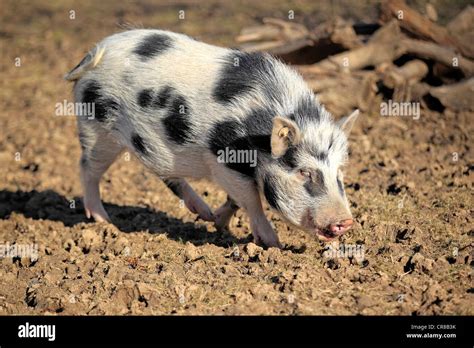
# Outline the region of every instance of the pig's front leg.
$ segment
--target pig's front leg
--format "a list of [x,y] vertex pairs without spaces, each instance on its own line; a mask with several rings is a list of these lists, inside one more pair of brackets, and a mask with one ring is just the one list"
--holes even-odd
[[163,179],[164,182],[173,193],[179,198],[183,200],[187,208],[192,212],[196,214],[202,219],[206,221],[214,221],[215,219],[214,215],[209,207],[199,196],[192,188],[184,179],[172,178]]
[[256,243],[264,245],[268,247],[282,247],[277,236],[264,214],[259,193],[256,185],[254,181],[243,177],[238,173],[219,165],[212,169],[214,181],[221,186],[236,203],[240,207],[246,210],[250,220],[251,229]]
[[255,211],[249,210],[247,211],[249,215],[252,232],[256,244],[263,245],[270,247],[275,247],[282,248],[277,235],[267,219],[264,214],[259,195],[257,189],[256,191],[258,205],[252,203],[252,206],[255,207]]

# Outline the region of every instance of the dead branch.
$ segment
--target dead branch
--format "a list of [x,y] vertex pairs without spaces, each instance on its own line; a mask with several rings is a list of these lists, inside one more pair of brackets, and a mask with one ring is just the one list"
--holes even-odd
[[474,75],[474,62],[458,54],[453,50],[449,48],[438,45],[434,43],[415,39],[403,38],[400,42],[408,54],[410,53],[424,59],[431,59],[437,61],[455,69],[458,68],[463,72],[465,76],[470,77]]
[[430,93],[433,97],[437,98],[444,106],[455,111],[468,110],[474,110],[474,105],[472,101],[474,93],[474,77],[455,84],[431,88]]
[[362,41],[357,35],[353,26],[349,23],[340,17],[336,17],[333,19],[325,22],[316,27],[313,31],[313,35],[315,39],[315,45],[318,45],[318,43],[326,40],[341,46],[346,49],[351,49],[359,47],[363,45]]
[[354,71],[369,66],[375,66],[388,61],[392,61],[402,55],[404,51],[403,47],[400,43],[400,30],[395,20],[376,31],[367,44],[361,47],[332,56],[318,63],[313,65],[312,69],[316,71],[332,70],[341,71],[341,70]]
[[312,72],[309,74],[303,75],[309,86],[318,96],[319,100],[333,112],[338,115],[346,114],[354,108],[359,108],[364,111],[370,109],[373,103],[377,91],[376,84],[378,77],[374,71],[361,71],[349,74],[342,72],[325,72],[321,74],[316,74]]
[[[474,6],[469,5],[447,24],[447,30],[452,34],[458,36],[462,35],[469,32],[472,33],[474,30]],[[468,41],[472,43],[474,41]]]
[[474,58],[474,50],[472,46],[469,42],[465,43],[458,40],[454,37],[444,28],[426,18],[408,6],[404,0],[387,0],[382,3],[381,8],[381,18],[382,22],[390,21],[394,17],[398,19],[401,27],[417,37],[424,39],[428,39],[443,46],[447,46],[455,49],[465,56],[470,58]]
[[428,67],[423,61],[419,60],[412,60],[407,63],[401,67],[394,67],[385,71],[382,78],[384,85],[390,88],[395,88],[402,85],[406,84],[409,86],[414,84],[422,79],[428,72]]
[[303,47],[313,45],[314,42],[312,36],[305,26],[297,23],[293,23],[273,18],[264,18],[263,25],[244,28],[236,39],[237,42],[242,43],[241,48],[247,52],[264,51],[277,55],[286,54],[297,50]]

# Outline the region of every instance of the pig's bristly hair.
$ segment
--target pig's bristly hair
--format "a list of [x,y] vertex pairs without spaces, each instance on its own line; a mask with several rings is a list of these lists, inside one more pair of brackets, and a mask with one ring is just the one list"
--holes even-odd
[[[313,94],[299,74],[291,68],[267,54],[242,52],[201,43],[185,35],[159,30],[138,29],[123,32],[108,37],[100,43],[65,78],[76,81],[74,89],[76,101],[95,104],[95,119],[77,118],[84,161],[91,169],[95,159],[104,162],[108,154],[111,162],[124,147],[132,150],[146,166],[161,177],[211,177],[216,170],[228,169],[241,175],[241,180],[257,184],[271,205],[283,212],[288,219],[296,224],[303,218],[304,208],[322,200],[322,196],[341,195],[336,178],[338,167],[345,161],[347,150],[346,136]],[[274,116],[285,117],[295,122],[302,134],[301,142],[279,159],[271,157],[270,139]],[[257,166],[253,167],[248,163],[216,163],[217,151],[226,149],[258,151]],[[294,182],[294,171],[302,167],[320,171],[321,181],[298,186]]]

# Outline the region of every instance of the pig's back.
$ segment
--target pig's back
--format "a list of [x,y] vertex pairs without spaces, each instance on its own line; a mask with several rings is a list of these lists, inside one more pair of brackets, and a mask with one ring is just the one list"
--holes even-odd
[[[246,53],[214,46],[197,41],[185,35],[164,31],[143,29],[119,33],[106,38],[97,45],[103,53],[97,65],[82,75],[75,88],[76,100],[92,101],[99,99],[99,122],[120,135],[123,141],[133,147],[133,138],[140,137],[143,147],[148,147],[148,154],[161,152],[160,156],[186,155],[197,157],[204,151],[209,150],[215,153],[219,147],[227,146],[228,140],[244,138],[257,138],[271,133],[272,120],[275,115],[289,115],[308,91],[300,76],[280,62],[267,55],[256,53]],[[110,104],[101,107],[102,100],[107,100]],[[261,148],[270,144],[265,141]],[[92,88],[95,93],[88,93]],[[93,97],[86,100],[88,95]]]

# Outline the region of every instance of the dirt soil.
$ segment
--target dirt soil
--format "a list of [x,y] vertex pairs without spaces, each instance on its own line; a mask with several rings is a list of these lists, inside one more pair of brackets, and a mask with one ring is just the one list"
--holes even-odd
[[[473,259],[473,153],[472,149],[473,113],[436,112],[423,109],[419,121],[408,118],[383,118],[376,114],[363,114],[352,135],[350,163],[345,170],[346,189],[357,225],[338,243],[362,247],[364,257],[328,257],[324,252],[327,245],[300,231],[288,227],[277,215],[266,209],[284,245],[283,251],[273,248],[265,250],[253,244],[246,215],[241,210],[234,216],[229,233],[217,233],[212,225],[197,220],[163,184],[129,154],[124,153],[105,175],[102,183],[103,201],[115,225],[91,222],[84,217],[78,171],[80,149],[76,134],[75,117],[55,117],[55,104],[72,99],[71,86],[61,79],[63,74],[74,67],[95,42],[120,29],[117,25],[127,23],[140,26],[165,28],[187,33],[211,43],[234,47],[233,38],[243,26],[256,23],[264,16],[283,16],[292,8],[301,22],[317,21],[334,14],[369,20],[377,13],[372,1],[363,1],[357,6],[346,1],[314,3],[298,1],[289,4],[251,1],[201,4],[197,1],[155,3],[151,2],[69,2],[1,0],[0,27],[1,60],[0,139],[0,243],[38,245],[38,259],[4,257],[0,259],[0,314],[236,314],[423,315],[474,314]],[[192,182],[193,186],[214,209],[225,201],[225,193],[209,182]],[[177,19],[178,10],[185,10],[186,20]],[[70,19],[71,10],[75,10],[75,19]]]

